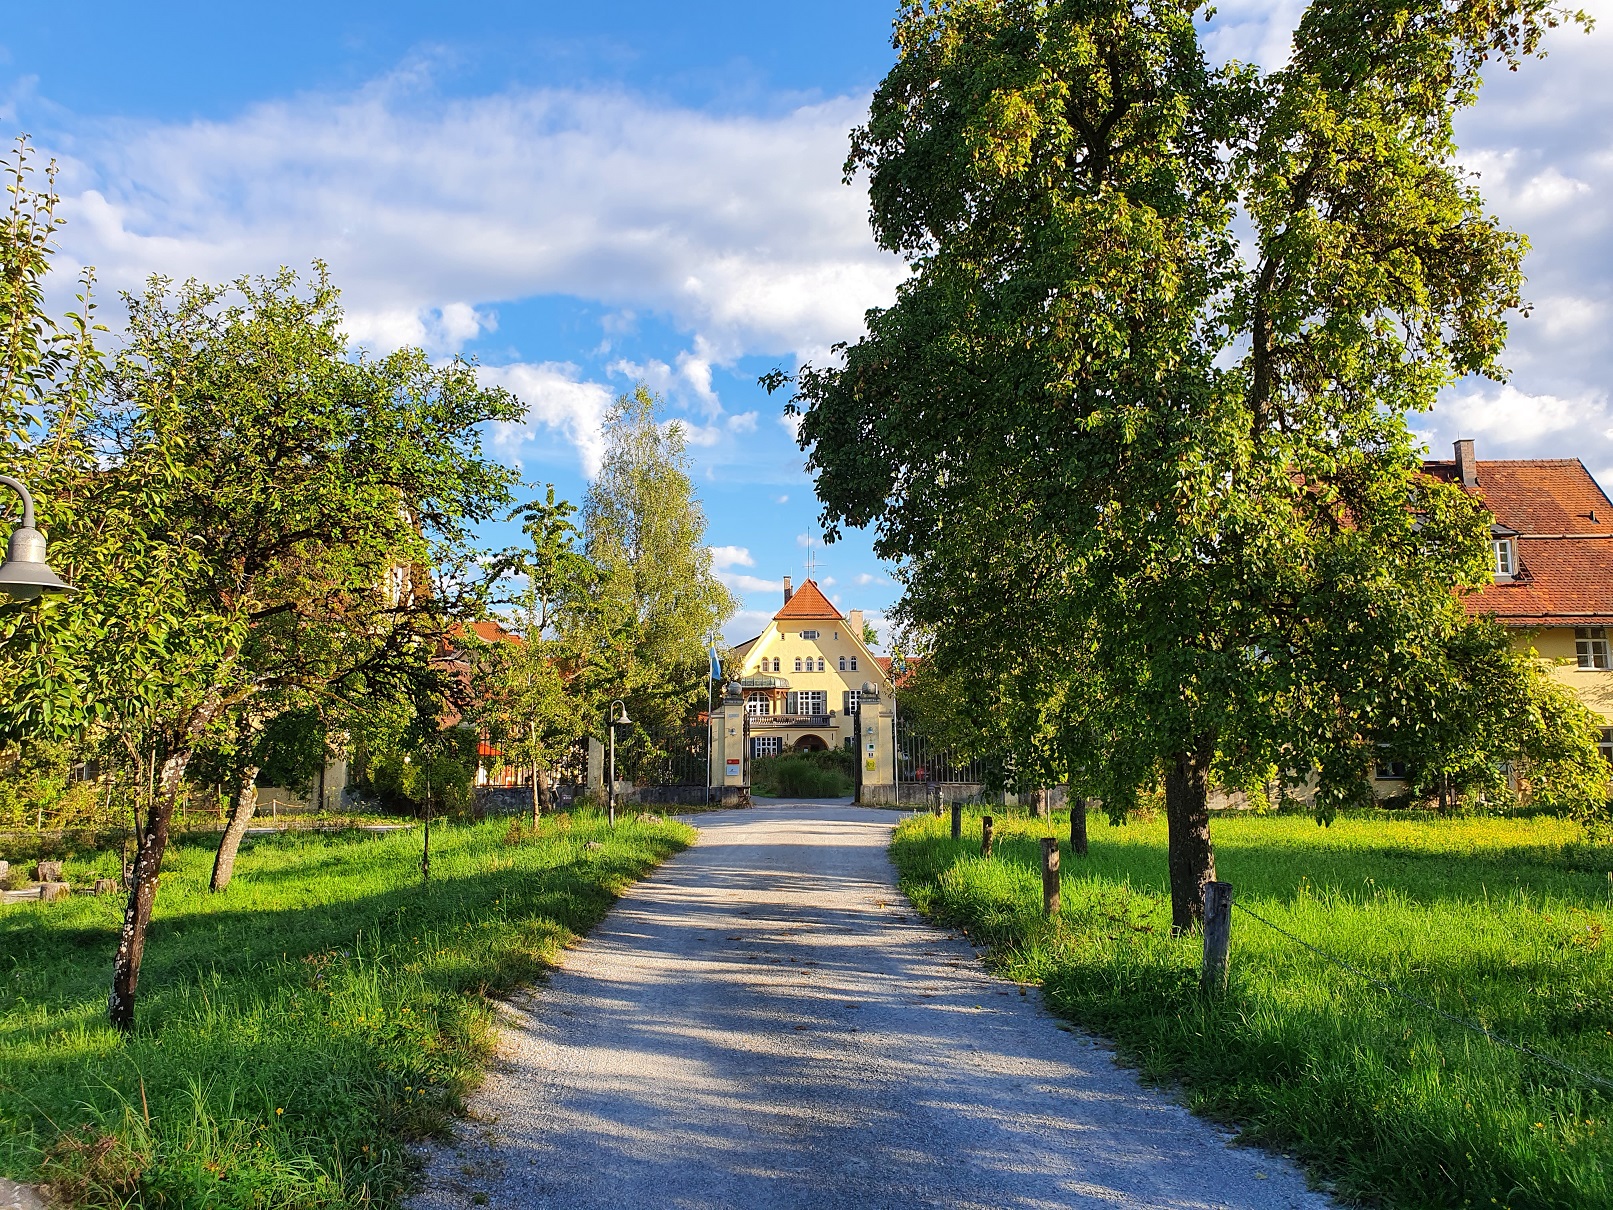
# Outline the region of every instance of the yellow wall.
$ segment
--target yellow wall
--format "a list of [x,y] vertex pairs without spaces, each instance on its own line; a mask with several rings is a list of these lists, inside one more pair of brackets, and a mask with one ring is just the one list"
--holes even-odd
[[1575,627],[1560,627],[1515,633],[1513,640],[1516,649],[1532,650],[1536,656],[1549,663],[1549,673],[1570,688],[1583,704],[1599,715],[1606,725],[1613,725],[1613,670],[1580,669],[1576,664]]

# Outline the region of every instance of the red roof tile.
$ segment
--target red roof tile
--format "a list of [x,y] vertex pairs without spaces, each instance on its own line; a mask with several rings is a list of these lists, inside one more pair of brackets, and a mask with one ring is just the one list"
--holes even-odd
[[[1613,504],[1578,459],[1549,460],[1477,461],[1477,487],[1467,489],[1480,497],[1501,525],[1516,531],[1517,573],[1512,581],[1491,584],[1465,599],[1469,613],[1494,615],[1503,624],[1516,627],[1613,624]],[[1446,481],[1457,478],[1454,461],[1425,462],[1427,472]]]
[[774,620],[809,619],[824,619],[843,620],[842,615],[823,594],[813,579],[806,579],[775,616]]

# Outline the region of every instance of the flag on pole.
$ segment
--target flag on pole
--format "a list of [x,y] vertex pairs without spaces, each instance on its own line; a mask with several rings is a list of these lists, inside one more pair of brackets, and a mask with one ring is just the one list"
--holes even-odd
[[722,675],[720,658],[714,645],[708,648],[708,652],[710,661],[709,674],[709,679],[712,681],[720,680]]

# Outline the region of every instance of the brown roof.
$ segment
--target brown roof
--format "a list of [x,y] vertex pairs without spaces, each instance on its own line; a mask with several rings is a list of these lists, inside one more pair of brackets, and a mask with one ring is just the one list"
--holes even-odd
[[[906,667],[899,681],[892,679],[893,688],[900,688],[914,672],[921,661],[920,657],[908,657]],[[892,657],[877,656],[873,657],[888,679],[892,678]]]
[[[1502,526],[1515,531],[1517,570],[1512,580],[1489,584],[1465,600],[1470,613],[1495,615],[1502,624],[1517,627],[1613,624],[1613,503],[1578,459],[1476,461],[1477,487],[1466,489],[1478,495]],[[1425,462],[1427,472],[1446,481],[1457,479],[1454,461]]]
[[821,591],[814,580],[808,578],[790,597],[774,617],[775,621],[798,619],[823,619],[844,620],[840,613]]

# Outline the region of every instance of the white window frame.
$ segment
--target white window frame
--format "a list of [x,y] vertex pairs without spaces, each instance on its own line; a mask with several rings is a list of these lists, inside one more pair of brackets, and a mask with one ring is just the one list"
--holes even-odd
[[802,657],[796,657],[795,662],[794,671],[798,673],[803,672],[802,663]]
[[818,657],[816,671],[821,672],[819,673],[826,671],[826,664],[823,657]]
[[1597,744],[1598,751],[1609,764],[1613,764],[1613,728],[1600,728]]
[[850,671],[854,672],[858,671],[858,657],[852,656],[850,659]]
[[751,736],[752,759],[770,756],[782,755],[783,737],[775,734],[770,736]]
[[828,707],[826,691],[821,690],[804,690],[797,693],[798,714],[802,716],[822,716],[827,714]]
[[839,657],[838,669],[841,673],[847,671],[847,657],[843,656]]
[[772,712],[772,705],[771,696],[766,694],[757,694],[745,699],[745,713],[749,716],[755,717],[760,716],[770,716]]
[[1498,578],[1512,578],[1516,572],[1516,559],[1514,542],[1510,537],[1491,540],[1494,562],[1494,575]]
[[1606,670],[1613,666],[1605,627],[1577,627],[1575,631],[1577,667],[1584,670]]
[[800,632],[802,640],[817,640],[820,633],[816,630],[804,630]]

